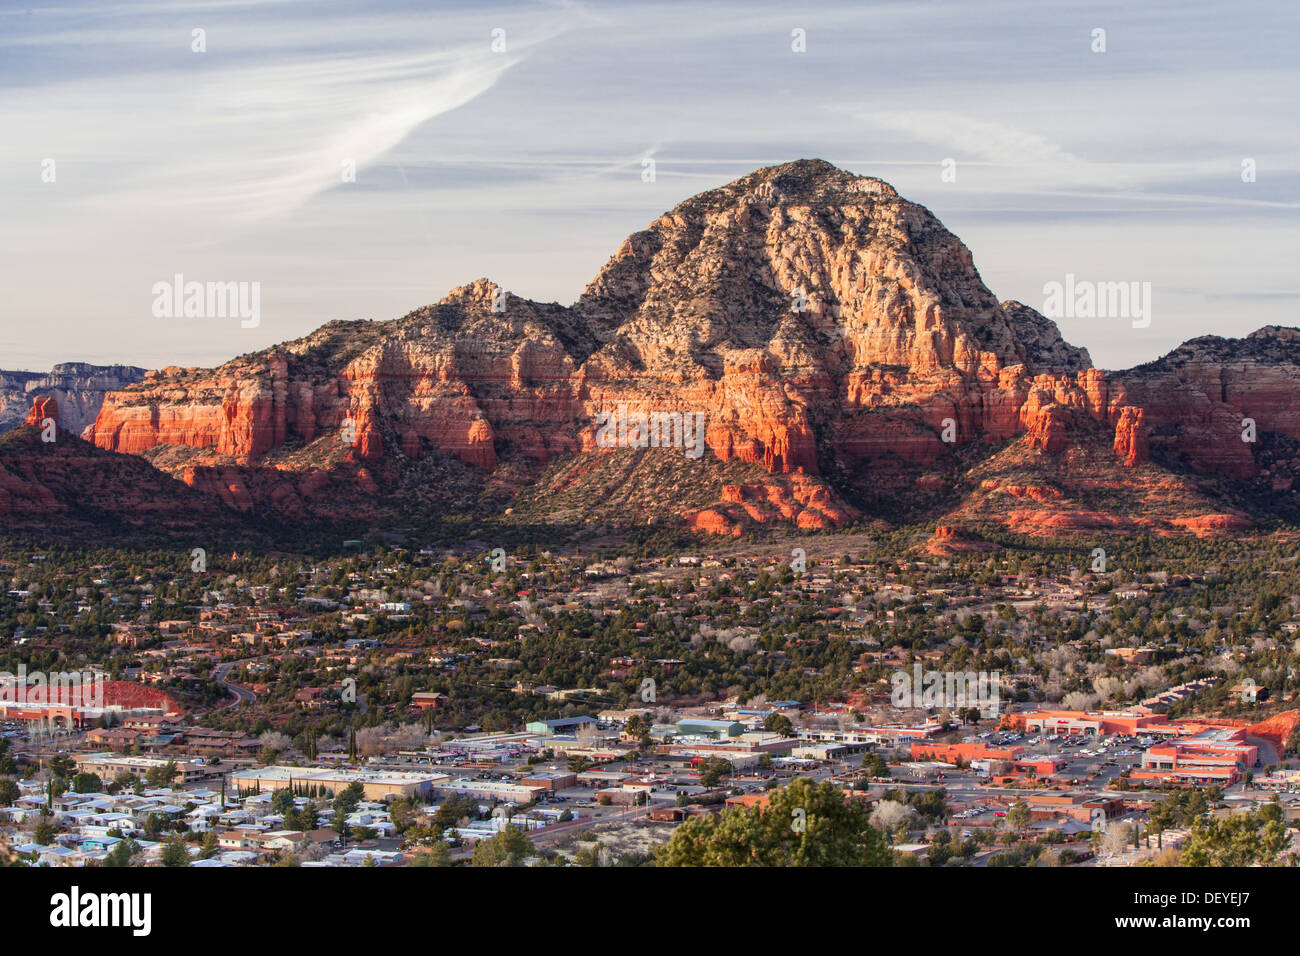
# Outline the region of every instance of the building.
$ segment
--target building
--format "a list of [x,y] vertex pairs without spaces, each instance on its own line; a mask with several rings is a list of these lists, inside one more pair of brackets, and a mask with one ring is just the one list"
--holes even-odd
[[[152,769],[164,767],[169,761],[161,758],[121,755],[108,752],[74,755],[77,771],[97,775],[103,782],[111,782],[124,774],[142,778]],[[198,760],[176,760],[175,764],[177,773],[173,783],[179,785],[210,776],[218,775],[220,771]]]
[[1132,779],[1153,780],[1199,784],[1230,784],[1236,782],[1244,771],[1258,764],[1258,747],[1245,741],[1245,729],[1216,728],[1206,730],[1194,736],[1168,741],[1151,747],[1144,753],[1140,770],[1134,770],[1131,775]]
[[436,786],[436,792],[441,798],[455,794],[482,801],[497,801],[518,805],[528,804],[536,800],[547,788],[503,781],[481,780],[465,778],[458,778],[453,780],[445,779]]
[[680,721],[675,725],[677,734],[683,736],[700,736],[718,738],[736,738],[746,731],[745,726],[739,722],[723,720],[695,719],[686,719]]
[[935,761],[953,764],[968,764],[975,760],[1016,761],[1023,752],[1023,748],[1019,747],[994,748],[982,742],[964,743],[918,742],[914,741],[911,746],[911,756],[914,761]]
[[527,733],[546,736],[570,734],[574,733],[578,730],[590,726],[594,726],[598,723],[595,718],[588,716],[562,718],[540,721],[533,721],[526,724]]
[[1123,815],[1126,806],[1122,800],[1086,794],[1049,792],[1051,793],[1029,794],[1024,799],[1034,820],[1048,820],[1061,817],[1092,825],[1109,823]]
[[577,774],[570,772],[545,771],[535,772],[522,778],[521,785],[528,787],[534,787],[552,791],[557,791],[571,788],[577,786]]
[[1027,732],[1106,735],[1123,734],[1158,733],[1169,721],[1164,715],[1151,713],[1102,711],[1096,712],[1040,709],[1023,714],[1009,715],[1004,721],[1004,726],[1022,729]]
[[256,755],[261,748],[261,744],[256,737],[237,731],[225,731],[194,727],[179,730],[185,748],[195,753],[234,757]]
[[231,786],[241,791],[273,792],[287,787],[312,789],[332,796],[354,783],[361,784],[365,800],[386,800],[391,798],[430,797],[436,787],[449,779],[447,774],[427,772],[362,770],[343,768],[271,766],[235,771],[229,778]]

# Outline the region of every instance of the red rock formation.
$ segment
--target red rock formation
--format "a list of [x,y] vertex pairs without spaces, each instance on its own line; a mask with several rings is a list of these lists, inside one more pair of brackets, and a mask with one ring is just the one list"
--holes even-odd
[[921,547],[924,552],[938,556],[950,556],[969,553],[977,553],[994,550],[997,546],[981,539],[974,533],[950,525],[938,525],[930,540]]
[[[1113,454],[1129,467],[1147,460],[1245,480],[1258,474],[1254,445],[1241,442],[1242,418],[1254,417],[1262,435],[1300,438],[1300,374],[1293,337],[1278,329],[1240,349],[1196,342],[1152,365],[1113,375],[1091,368],[1086,352],[1065,344],[1052,322],[1018,302],[999,303],[981,281],[966,247],[931,215],[877,179],[852,176],[817,160],[767,168],[686,201],[625,241],[571,308],[510,297],[482,278],[395,322],[330,323],[309,336],[208,370],[168,368],[108,397],[86,437],[104,450],[141,454],[239,510],[266,506],[311,514],[328,504],[282,478],[237,482],[216,467],[307,475],[348,464],[340,479],[373,481],[380,493],[412,463],[454,459],[518,483],[537,477],[555,459],[600,454],[599,417],[627,412],[679,416],[659,433],[693,446],[711,464],[756,466],[774,481],[734,487],[712,506],[684,505],[667,494],[654,505],[722,534],[754,522],[785,521],[807,528],[831,527],[859,516],[844,500],[914,508],[950,489],[971,452],[1021,437],[1040,463],[1069,454],[1094,432],[1114,429]],[[1081,507],[1049,518],[1038,510],[1013,520],[1032,530],[1116,526],[1116,517]],[[1299,462],[1272,464],[1270,487],[1287,489]]]
[[1262,722],[1251,725],[1246,728],[1248,736],[1260,738],[1270,742],[1279,755],[1285,749],[1285,745],[1295,728],[1300,722],[1300,711],[1294,710],[1287,710],[1272,716]]
[[57,401],[52,397],[35,397],[32,407],[27,417],[25,424],[42,428],[46,419],[51,419],[57,424],[59,420],[59,411]]
[[1191,516],[1174,519],[1174,524],[1201,537],[1210,537],[1232,532],[1248,531],[1253,525],[1249,518],[1241,514],[1224,513]]
[[1145,414],[1142,408],[1131,406],[1124,406],[1120,411],[1120,415],[1116,424],[1113,448],[1115,454],[1125,466],[1133,467],[1147,460],[1149,456],[1148,444],[1144,420]]
[[168,531],[190,533],[197,529],[239,524],[215,500],[195,493],[140,458],[107,453],[63,431],[56,442],[46,443],[37,429],[40,421],[58,415],[52,403],[38,401],[31,415],[37,428],[20,428],[0,437],[0,517],[6,530],[30,532],[45,537],[75,537],[81,540],[142,530],[149,535]]
[[1238,341],[1209,336],[1191,340],[1155,362],[1113,375],[1115,386],[1125,395],[1124,404],[1141,405],[1149,432],[1152,456],[1178,461],[1197,472],[1234,479],[1249,479],[1260,473],[1255,453],[1271,433],[1291,441],[1300,440],[1300,330],[1266,327]]
[[59,427],[78,435],[95,420],[106,393],[141,381],[146,370],[129,366],[99,366],[78,362],[58,363],[47,373],[5,370],[0,369],[0,434],[23,424],[35,396],[49,396],[55,398],[60,410]]
[[991,480],[987,480],[981,483],[981,490],[996,491],[1017,498],[1043,503],[1059,500],[1062,496],[1061,492],[1057,489],[1042,485],[1028,485],[1006,484]]
[[1061,405],[1050,404],[1033,416],[1030,421],[1026,437],[1029,447],[1048,452],[1059,452],[1069,445],[1069,415]]
[[710,534],[740,536],[742,532],[741,525],[723,513],[710,509],[686,515],[687,523],[693,528]]
[[822,530],[838,526],[860,517],[860,512],[844,503],[819,479],[797,471],[793,475],[774,477],[770,482],[722,485],[719,501],[710,508],[688,514],[687,522],[697,529],[717,534],[739,534],[744,527],[778,521],[793,522],[797,527],[807,530]]

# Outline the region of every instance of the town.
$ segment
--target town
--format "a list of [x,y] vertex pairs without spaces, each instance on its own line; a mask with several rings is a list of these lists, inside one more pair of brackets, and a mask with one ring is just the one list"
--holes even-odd
[[1280,863],[1296,856],[1300,810],[1299,713],[1295,708],[1300,582],[1289,540],[1149,541],[1050,551],[1038,546],[964,550],[943,533],[909,542],[893,534],[818,535],[667,550],[613,535],[562,552],[468,540],[453,549],[351,541],[325,556],[5,550],[0,555],[0,625],[6,638],[0,677],[0,849],[11,864],[35,866],[631,866],[729,863],[710,834],[723,818],[760,828],[779,818],[788,864],[815,837],[808,816],[843,813],[863,831],[842,862],[895,866],[1157,866]]

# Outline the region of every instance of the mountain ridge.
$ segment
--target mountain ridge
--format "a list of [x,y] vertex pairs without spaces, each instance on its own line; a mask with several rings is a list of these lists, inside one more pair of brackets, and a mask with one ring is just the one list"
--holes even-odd
[[[243,512],[310,517],[335,512],[341,468],[373,502],[376,519],[402,509],[384,499],[394,488],[415,489],[452,460],[481,474],[484,496],[497,504],[517,496],[544,520],[547,503],[526,491],[538,478],[605,521],[603,503],[619,499],[630,523],[671,518],[702,531],[731,534],[774,522],[811,530],[839,527],[865,515],[897,522],[941,518],[972,469],[1013,447],[1022,468],[1055,469],[1053,456],[1100,441],[1119,473],[1164,481],[1201,514],[1243,514],[1241,505],[1216,504],[1224,494],[1258,498],[1264,483],[1286,513],[1300,461],[1291,446],[1300,440],[1300,367],[1274,355],[1294,330],[1262,329],[1237,346],[1194,339],[1153,363],[1116,373],[1095,369],[1086,350],[1066,343],[1054,322],[1020,302],[998,301],[982,282],[969,250],[927,208],[908,201],[882,180],[852,175],[816,159],[761,169],[683,201],[622,243],[570,307],[521,299],[481,277],[396,320],[327,323],[308,335],[203,370],[168,367],[108,396],[85,438],[106,451],[136,455]],[[598,442],[598,420],[629,415],[703,415],[705,467],[663,469],[665,454],[634,427],[632,446],[610,449]],[[648,501],[626,501],[601,458],[628,459],[622,479]],[[1243,408],[1256,414],[1259,448],[1240,441]],[[1183,528],[1174,502],[1151,528],[1166,533]],[[1206,497],[1197,480],[1234,480],[1240,487]],[[1271,397],[1257,402],[1244,385],[1251,376],[1267,378]],[[998,521],[997,508],[980,508],[980,520]]]

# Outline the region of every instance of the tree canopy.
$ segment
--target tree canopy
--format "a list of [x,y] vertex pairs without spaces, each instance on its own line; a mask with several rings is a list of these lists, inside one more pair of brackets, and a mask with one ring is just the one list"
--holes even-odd
[[891,866],[894,857],[884,835],[868,823],[869,813],[866,801],[851,798],[829,782],[814,783],[800,778],[787,787],[770,792],[766,806],[750,808],[732,808],[719,815],[700,816],[683,823],[671,839],[654,853],[656,866]]

